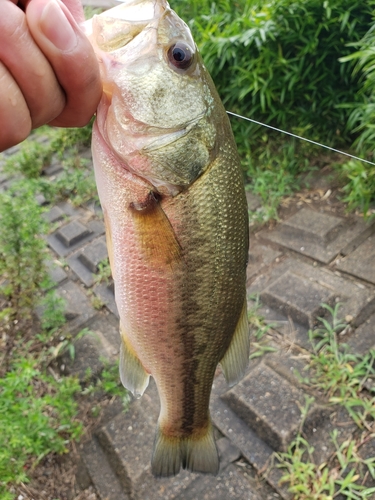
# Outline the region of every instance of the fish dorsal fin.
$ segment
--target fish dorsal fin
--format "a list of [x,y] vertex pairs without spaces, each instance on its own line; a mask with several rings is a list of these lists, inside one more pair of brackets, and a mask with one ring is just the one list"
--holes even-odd
[[155,265],[171,265],[181,259],[181,247],[178,241],[173,228],[161,205],[161,196],[151,191],[144,202],[138,203],[131,203],[129,207],[132,213],[134,219],[141,252],[149,262]]
[[226,380],[229,386],[233,386],[241,380],[244,375],[248,365],[250,350],[249,327],[247,313],[247,303],[245,298],[244,305],[231,342],[224,356],[220,362]]
[[137,398],[142,396],[149,383],[149,375],[144,368],[141,362],[130,345],[121,326],[120,329],[121,336],[120,357],[120,379],[125,388],[132,392],[133,396]]

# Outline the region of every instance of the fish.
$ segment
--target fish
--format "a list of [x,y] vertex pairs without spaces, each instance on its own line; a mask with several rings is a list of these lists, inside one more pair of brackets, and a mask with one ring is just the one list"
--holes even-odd
[[120,319],[121,346],[119,367],[122,384],[138,398],[143,394],[152,375],[161,401],[151,461],[151,470],[155,477],[175,476],[182,468],[194,472],[218,474],[219,461],[209,409],[210,396],[216,371],[219,364],[229,386],[236,384],[244,375],[249,361],[249,335],[246,292],[246,269],[248,257],[249,227],[243,173],[228,117],[187,25],[170,7],[166,0],[128,0],[94,18],[85,27],[98,58],[104,90],[93,128],[92,148],[95,176],[106,228],[106,237],[115,290],[115,297]]

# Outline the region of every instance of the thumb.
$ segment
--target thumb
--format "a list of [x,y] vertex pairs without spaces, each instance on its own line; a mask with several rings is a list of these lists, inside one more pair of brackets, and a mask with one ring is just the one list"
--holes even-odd
[[102,93],[99,70],[96,56],[90,43],[79,27],[73,16],[66,6],[58,0],[30,0],[26,10],[26,16],[29,29],[36,43],[51,65],[58,81],[66,96],[66,104],[61,114],[51,122],[51,125],[62,126],[83,126],[88,122],[94,113]]

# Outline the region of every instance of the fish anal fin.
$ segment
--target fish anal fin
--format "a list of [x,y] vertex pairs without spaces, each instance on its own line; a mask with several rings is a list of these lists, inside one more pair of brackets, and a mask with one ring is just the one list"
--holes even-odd
[[247,303],[245,299],[242,311],[231,342],[225,354],[220,362],[225,378],[229,386],[233,386],[241,380],[244,375],[248,365],[250,350],[249,327],[247,313]]
[[176,236],[173,228],[160,203],[160,195],[151,191],[142,203],[131,203],[129,207],[132,213],[140,246],[141,251],[148,261],[155,265],[172,265],[181,258],[181,248]]
[[151,464],[152,468],[152,472],[155,477],[169,477],[178,474],[181,468],[194,472],[206,473],[216,475],[219,470],[219,459],[213,432],[213,428],[210,421],[209,424],[203,432],[187,437],[171,437],[163,433],[162,427],[158,424],[155,440],[153,454]]
[[127,340],[123,332],[121,330],[120,360],[119,368],[120,370],[120,379],[125,388],[132,392],[133,396],[137,398],[142,396],[149,383],[149,375],[144,368],[141,362]]

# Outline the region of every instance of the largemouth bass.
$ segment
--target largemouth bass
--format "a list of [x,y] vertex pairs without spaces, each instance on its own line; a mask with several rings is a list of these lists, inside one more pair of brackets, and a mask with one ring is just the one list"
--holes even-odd
[[147,387],[150,374],[155,378],[161,404],[152,458],[152,473],[158,477],[176,475],[181,469],[217,474],[219,463],[209,412],[209,399],[216,368],[220,364],[229,385],[234,385],[243,375],[249,359],[249,341],[245,281],[248,250],[248,219],[242,172],[228,118],[187,26],[164,0],[130,0],[94,18],[87,29],[100,63],[104,90],[93,131],[93,155],[96,180],[105,221],[108,250],[115,286],[115,295],[120,317],[121,348],[120,373],[122,384],[139,398]]

